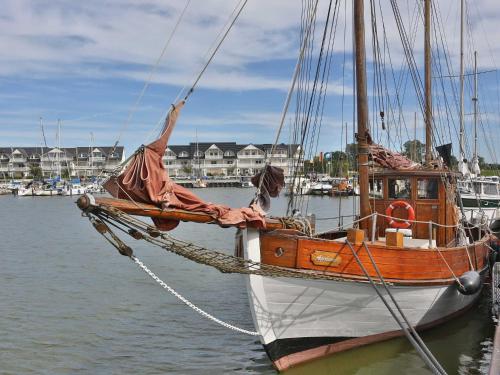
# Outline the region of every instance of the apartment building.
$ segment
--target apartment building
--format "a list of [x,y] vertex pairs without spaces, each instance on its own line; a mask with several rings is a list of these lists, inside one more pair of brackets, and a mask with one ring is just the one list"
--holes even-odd
[[272,165],[283,168],[285,175],[292,175],[295,170],[302,170],[303,164],[299,145],[293,144],[280,144],[272,151],[272,144],[238,144],[234,142],[207,142],[203,143],[191,143],[187,145],[174,145],[168,146],[163,159],[170,176],[211,176],[223,175],[230,176],[252,176],[260,170],[268,159],[271,161]]
[[87,177],[96,176],[104,172],[110,171],[117,167],[125,158],[124,147],[120,146],[114,148],[110,146],[98,147],[47,148],[41,147],[7,147],[0,148],[0,178],[22,178],[31,176],[32,172],[34,168],[40,168],[43,176],[47,178],[59,175],[68,175],[72,177]]

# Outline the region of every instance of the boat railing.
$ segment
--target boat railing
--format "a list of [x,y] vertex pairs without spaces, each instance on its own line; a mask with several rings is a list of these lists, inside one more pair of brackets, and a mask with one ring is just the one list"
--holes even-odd
[[[340,224],[335,228],[333,230],[339,230],[359,226],[359,223],[366,221],[371,221],[371,241],[373,244],[376,240],[377,226],[377,220],[379,216],[390,220],[420,224],[427,224],[429,228],[429,248],[434,247],[434,236],[433,232],[435,227],[450,228],[454,228],[461,230],[465,233],[465,227],[460,223],[450,225],[437,223],[432,221],[427,221],[404,219],[383,214],[375,211],[374,213],[352,221],[346,224]],[[484,223],[477,223],[467,227],[467,230],[471,231],[473,229],[481,229],[490,232],[488,225]],[[330,228],[327,232],[316,233],[316,237],[321,235],[332,231]],[[316,218],[316,220],[329,219],[333,220],[334,218]],[[358,217],[355,215],[345,215],[351,217]]]

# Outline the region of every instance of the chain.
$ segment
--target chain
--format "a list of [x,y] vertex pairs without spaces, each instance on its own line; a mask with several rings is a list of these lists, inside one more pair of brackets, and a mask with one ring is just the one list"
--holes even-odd
[[257,332],[251,331],[237,327],[218,319],[215,317],[196,306],[191,302],[177,292],[163,281],[157,276],[135,256],[132,254],[131,258],[137,265],[155,281],[161,286],[189,307],[201,315],[210,320],[222,326],[238,332],[254,336],[258,336],[260,334]]

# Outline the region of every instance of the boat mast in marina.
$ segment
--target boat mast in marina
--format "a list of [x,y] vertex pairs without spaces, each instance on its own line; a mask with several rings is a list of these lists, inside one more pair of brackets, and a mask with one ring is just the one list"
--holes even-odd
[[425,125],[426,133],[425,162],[428,167],[432,160],[432,78],[431,76],[432,72],[431,57],[431,26],[430,28],[431,20],[431,0],[424,0],[424,45],[425,67]]
[[469,175],[470,173],[465,155],[465,136],[464,113],[464,27],[465,19],[464,0],[461,0],[461,7],[460,38],[460,115],[459,113],[460,124],[459,147],[460,145],[459,156],[459,171],[464,177]]
[[[367,96],[366,73],[365,39],[364,26],[364,5],[363,0],[356,0],[354,3],[354,27],[355,49],[356,88],[357,112],[357,133],[358,155],[359,188],[360,190],[360,214],[363,218],[372,215],[369,198],[369,171],[368,156],[369,152],[367,139],[369,136],[367,125],[368,121],[368,101]],[[360,223],[360,228],[366,230],[370,229],[370,223],[368,220]]]
[[474,53],[474,95],[472,99],[474,111],[473,115],[474,133],[474,137],[473,156],[471,164],[471,172],[476,176],[480,176],[481,171],[480,170],[478,157],[477,146],[477,105],[478,101],[477,84],[477,50]]

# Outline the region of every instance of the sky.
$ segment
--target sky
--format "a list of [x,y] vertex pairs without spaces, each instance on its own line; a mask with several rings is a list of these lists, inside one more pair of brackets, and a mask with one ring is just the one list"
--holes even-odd
[[[179,95],[190,87],[207,60],[208,53],[240,2],[236,0],[151,0],[143,1],[121,0],[89,0],[82,2],[55,0],[2,0],[2,12],[0,16],[0,132],[0,146],[38,146],[44,143],[40,126],[41,117],[48,146],[57,146],[57,122],[61,121],[60,144],[65,147],[114,144],[118,140],[129,153],[155,136],[166,112]],[[240,143],[273,143],[299,51],[302,2],[286,0],[249,0],[238,19],[184,107],[170,143],[232,141]],[[499,143],[498,126],[500,111],[499,77],[496,68],[500,59],[500,47],[496,41],[500,12],[500,4],[495,0],[467,0],[467,31],[465,39],[466,72],[472,72],[472,51],[478,50],[480,71],[489,71],[479,75],[479,98],[483,136],[490,143],[480,142],[479,153],[491,161],[497,160],[494,145]],[[328,151],[342,149],[346,142],[342,124],[347,123],[352,142],[352,79],[351,2],[340,1],[330,80],[317,150]],[[377,122],[375,105],[371,107],[373,132],[377,141],[397,149],[413,134],[414,112],[419,111],[410,80],[406,85],[404,106],[397,115],[386,109],[387,121],[395,123],[387,135]],[[460,4],[458,0],[440,0],[435,7],[443,30],[434,29],[434,35],[446,41],[450,68],[456,75],[459,70]],[[395,70],[404,65],[404,56],[389,0],[374,0],[376,9],[383,14],[391,60]],[[413,54],[422,75],[423,33],[415,0],[397,1],[407,30],[417,25],[412,37]],[[434,101],[435,113],[443,116],[440,140],[453,142],[455,154],[457,149],[456,120],[457,107],[452,105],[453,126],[440,100]],[[465,104],[468,152],[472,143],[472,84],[469,76],[466,82]],[[328,0],[319,0],[316,33],[319,41],[328,5]],[[374,71],[370,27],[367,31],[367,51],[369,84]],[[418,138],[423,139],[422,114],[418,113],[416,132]],[[290,129],[284,129],[279,141],[290,142]],[[295,116],[292,105],[285,125],[289,125]],[[369,85],[371,103],[378,100]],[[146,82],[150,82],[143,96],[138,100]],[[175,24],[186,9],[174,34]],[[169,38],[169,43],[160,60],[159,57]],[[395,86],[389,83],[388,90],[392,93]],[[364,18],[371,17],[368,8]]]

